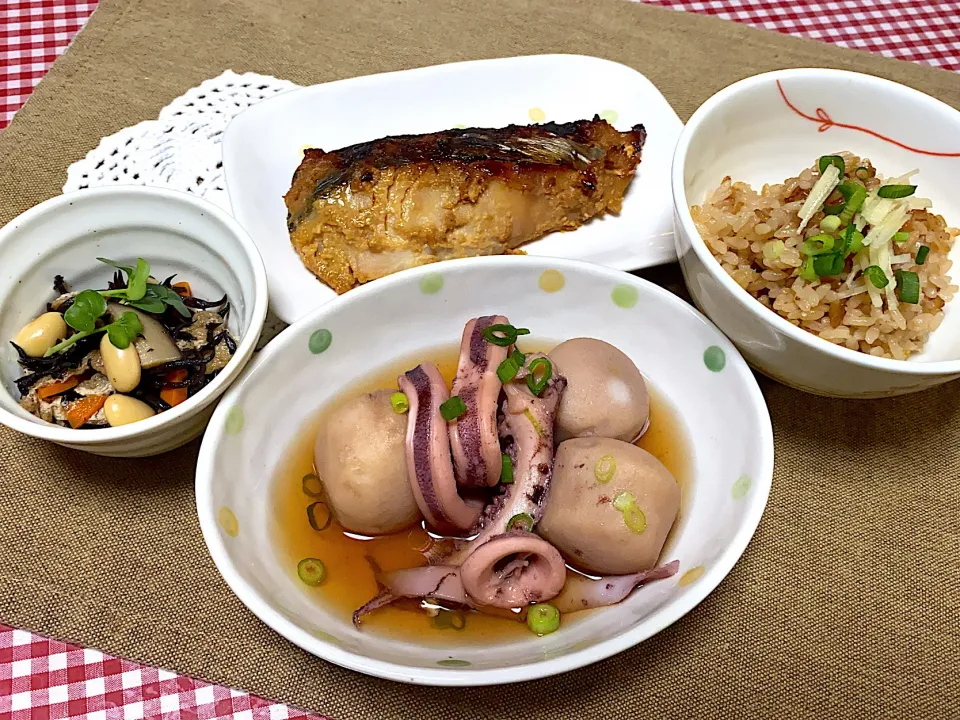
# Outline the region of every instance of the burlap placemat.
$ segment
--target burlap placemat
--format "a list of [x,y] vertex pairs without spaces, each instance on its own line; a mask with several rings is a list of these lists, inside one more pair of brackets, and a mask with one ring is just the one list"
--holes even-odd
[[[178,453],[143,461],[106,460],[0,432],[0,620],[330,714],[342,720],[393,718],[787,718],[957,718],[960,705],[960,590],[960,513],[959,384],[893,401],[852,402],[818,399],[763,381],[776,435],[777,469],[767,514],[743,559],[715,593],[687,617],[642,646],[592,667],[549,680],[505,688],[450,690],[407,687],[344,671],[303,653],[263,625],[239,603],[219,577],[203,545],[194,509],[193,480],[196,443]],[[960,79],[955,75],[699,17],[612,0],[487,0],[481,2],[230,0],[102,0],[91,21],[0,139],[0,222],[59,192],[67,167],[106,135],[155,115],[171,98],[227,68],[266,73],[305,83],[465,59],[551,52],[599,55],[637,67],[658,85],[683,118],[718,88],[750,74],[787,66],[840,66],[894,78],[960,106]]]

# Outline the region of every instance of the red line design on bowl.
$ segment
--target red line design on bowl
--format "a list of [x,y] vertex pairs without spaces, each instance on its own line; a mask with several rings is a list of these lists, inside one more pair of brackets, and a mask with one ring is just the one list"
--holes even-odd
[[862,132],[912,152],[923,155],[941,157],[960,157],[960,152],[941,152],[924,150],[910,146],[864,127],[834,121],[822,107],[816,108],[815,115],[808,115],[796,107],[787,97],[779,79],[775,81],[784,103],[795,113],[801,117],[813,122],[819,123],[818,132],[824,132],[831,127],[838,127]]

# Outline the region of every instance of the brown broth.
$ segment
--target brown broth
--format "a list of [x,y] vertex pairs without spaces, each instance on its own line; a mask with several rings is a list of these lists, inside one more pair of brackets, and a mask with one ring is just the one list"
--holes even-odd
[[[325,413],[323,408],[306,426],[287,454],[287,459],[275,478],[273,492],[274,535],[283,561],[295,580],[297,562],[306,557],[320,558],[327,567],[327,579],[318,588],[303,586],[304,592],[348,623],[353,612],[376,594],[378,588],[366,556],[373,557],[385,571],[426,565],[419,550],[428,540],[427,534],[420,528],[382,537],[362,539],[346,533],[335,520],[322,532],[315,531],[307,521],[306,507],[316,500],[302,493],[303,476],[314,472],[313,453],[315,436]],[[364,631],[387,634],[398,639],[433,645],[453,643],[485,644],[525,636],[528,632],[523,623],[473,612],[467,614],[463,630],[437,629],[431,617],[422,611],[399,607],[387,607],[364,617]],[[682,495],[680,514],[666,542],[663,557],[667,558],[684,517],[689,498],[692,469],[685,429],[675,410],[652,386],[650,392],[650,426],[637,444],[660,459],[678,481]],[[397,376],[420,362],[433,361],[449,384],[456,374],[458,347],[445,347],[419,353],[416,358],[399,361],[344,391],[343,398],[383,388],[395,388]],[[525,352],[544,351],[551,346],[528,343],[521,348]]]

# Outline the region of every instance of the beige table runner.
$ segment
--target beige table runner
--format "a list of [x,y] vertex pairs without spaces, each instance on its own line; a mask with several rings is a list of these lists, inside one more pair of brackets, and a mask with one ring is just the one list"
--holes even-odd
[[[960,715],[960,385],[890,401],[850,402],[815,398],[763,381],[776,432],[777,469],[768,510],[747,553],[717,591],[687,617],[643,645],[593,667],[545,681],[503,688],[450,690],[409,687],[364,677],[310,657],[267,628],[243,607],[219,577],[203,545],[194,509],[193,478],[197,443],[175,454],[142,461],[106,460],[32,441],[0,428],[0,621],[331,714],[341,720],[393,718],[467,719],[508,718],[948,718]],[[696,16],[613,0],[485,0],[481,2],[271,0],[102,0],[91,21],[0,138],[0,222],[59,192],[67,167],[108,134],[148,118],[188,88],[227,69],[267,73],[303,84],[466,59],[554,52],[592,54],[632,65],[656,83],[684,119],[715,90],[747,75],[788,66],[832,66],[869,72],[915,86],[960,108],[960,76]]]

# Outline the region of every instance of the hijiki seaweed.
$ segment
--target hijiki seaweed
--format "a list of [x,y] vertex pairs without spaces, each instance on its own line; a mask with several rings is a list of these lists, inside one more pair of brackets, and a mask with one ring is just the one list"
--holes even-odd
[[[119,407],[119,401],[142,409],[140,416],[163,412],[195,395],[219,374],[237,350],[237,344],[227,327],[231,306],[227,296],[212,300],[196,297],[187,282],[175,282],[175,274],[159,282],[149,276],[149,265],[140,258],[134,268],[103,260],[117,269],[104,290],[73,291],[60,274],[54,277],[53,288],[57,297],[46,305],[46,314],[26,326],[16,339],[29,346],[29,327],[45,318],[46,325],[66,330],[59,337],[45,340],[36,348],[37,330],[29,350],[11,340],[24,374],[16,380],[21,406],[33,415],[51,423],[73,428],[93,428],[126,423],[111,416],[109,407]],[[120,393],[111,382],[109,365],[115,352],[128,354],[131,344],[136,350],[139,380],[133,388]],[[133,400],[118,397],[110,404],[111,396],[124,395]],[[106,362],[101,350],[110,350]]]

